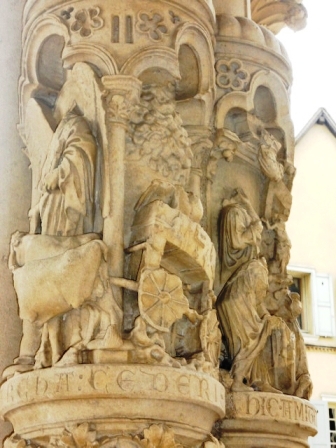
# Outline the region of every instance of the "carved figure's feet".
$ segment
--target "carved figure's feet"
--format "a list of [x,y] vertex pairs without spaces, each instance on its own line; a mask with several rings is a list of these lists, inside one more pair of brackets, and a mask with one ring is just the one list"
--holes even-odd
[[78,359],[78,351],[76,348],[72,347],[70,347],[65,353],[62,357],[55,365],[55,367],[58,367],[75,365],[79,364]]
[[91,350],[98,349],[109,349],[111,350],[116,349],[120,349],[123,345],[123,341],[116,327],[116,325],[110,325],[107,329],[104,338],[100,339],[96,339],[91,341],[87,344],[87,349]]
[[231,391],[234,392],[253,392],[254,390],[253,388],[248,386],[242,382],[243,381],[236,379],[238,380],[234,380],[231,387]]
[[3,371],[2,376],[2,380],[6,380],[12,377],[16,374],[23,373],[34,370],[34,365],[32,364],[14,364],[9,366]]
[[283,392],[273,387],[268,383],[264,383],[260,381],[253,383],[254,390],[262,392],[272,393],[283,394]]

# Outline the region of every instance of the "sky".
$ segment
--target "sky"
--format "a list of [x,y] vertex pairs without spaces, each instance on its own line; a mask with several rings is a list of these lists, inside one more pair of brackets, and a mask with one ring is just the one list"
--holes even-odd
[[287,28],[282,30],[277,36],[285,46],[292,64],[294,80],[291,97],[291,112],[296,136],[320,107],[324,107],[336,122],[336,0],[302,0],[308,11],[308,18],[306,27],[302,31],[295,32]]

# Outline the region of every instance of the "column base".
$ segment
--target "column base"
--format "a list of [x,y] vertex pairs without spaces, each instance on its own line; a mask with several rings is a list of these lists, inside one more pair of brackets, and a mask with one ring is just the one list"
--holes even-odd
[[48,444],[51,439],[61,437],[64,431],[79,425],[88,424],[94,428],[99,437],[116,437],[122,434],[139,434],[151,425],[165,425],[173,431],[178,441],[187,447],[191,447],[207,439],[215,422],[225,415],[225,389],[219,382],[209,375],[183,368],[178,369],[169,367],[127,364],[115,365],[78,365],[71,367],[63,367],[32,371],[11,377],[0,388],[0,410],[5,420],[10,421],[14,428],[14,432],[22,438],[42,446],[44,442]]
[[226,448],[308,448],[308,437],[317,434],[316,408],[306,400],[282,394],[255,392],[242,393],[231,393],[226,396],[226,417],[222,420],[220,427],[222,435],[221,439]]

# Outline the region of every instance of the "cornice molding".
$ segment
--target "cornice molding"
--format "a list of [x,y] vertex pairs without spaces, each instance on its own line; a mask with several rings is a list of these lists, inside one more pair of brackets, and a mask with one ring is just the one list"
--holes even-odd
[[336,347],[323,346],[319,345],[306,345],[307,351],[328,352],[326,353],[336,353]]

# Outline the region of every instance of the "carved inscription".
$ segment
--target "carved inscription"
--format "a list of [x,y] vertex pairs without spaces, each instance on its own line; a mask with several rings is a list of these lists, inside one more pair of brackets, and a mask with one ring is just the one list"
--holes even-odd
[[279,420],[289,420],[293,422],[297,422],[315,427],[317,424],[315,408],[308,402],[290,397],[280,396],[273,394],[265,394],[250,393],[246,394],[239,394],[238,401],[235,396],[236,405],[238,412],[242,418],[265,418]]
[[[92,366],[86,365],[72,368],[61,368],[58,373],[52,375],[46,370],[30,372],[8,380],[2,389],[3,398],[8,404],[9,408],[16,405],[42,400],[46,398],[68,398],[85,395],[92,396],[111,394],[119,397],[142,394],[156,395],[167,394],[178,397],[182,396],[195,400],[204,400],[220,406],[224,409],[224,387],[213,379],[198,373],[180,370],[173,371],[162,368],[154,368],[144,366],[139,369],[132,366]],[[255,412],[255,408],[251,405],[251,412]]]

